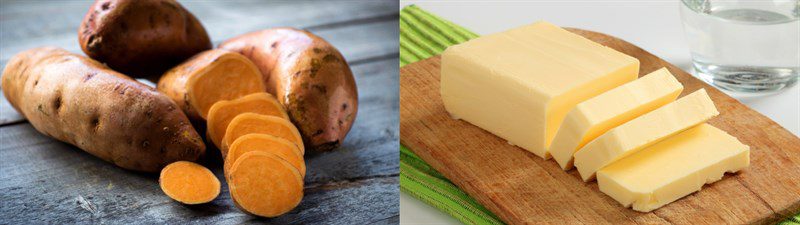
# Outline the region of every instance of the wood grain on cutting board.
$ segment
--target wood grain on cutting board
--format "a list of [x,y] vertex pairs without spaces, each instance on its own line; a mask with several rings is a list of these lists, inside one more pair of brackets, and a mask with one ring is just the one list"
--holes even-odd
[[604,34],[576,29],[568,30],[639,59],[641,64],[640,76],[666,66],[685,87],[682,96],[705,87],[721,114],[708,122],[731,134],[751,147],[751,166],[736,174],[728,174],[720,181],[704,186],[702,190],[649,213],[643,213],[624,208],[616,201],[600,192],[596,182],[583,183],[576,170],[565,172],[552,160],[545,160],[520,148],[509,145],[506,141],[464,121],[451,119],[445,110],[439,94],[439,56],[402,67],[400,79],[400,118],[401,142],[506,222],[511,224],[540,223],[570,224],[577,223],[601,223],[624,224],[643,223],[718,224],[767,223],[776,221],[800,211],[800,139],[769,119],[667,62],[627,42]]

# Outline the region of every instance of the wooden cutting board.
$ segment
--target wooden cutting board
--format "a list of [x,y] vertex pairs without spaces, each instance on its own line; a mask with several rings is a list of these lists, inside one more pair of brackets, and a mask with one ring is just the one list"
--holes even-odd
[[717,224],[770,223],[800,212],[800,139],[769,119],[669,63],[632,44],[605,34],[576,29],[569,29],[573,32],[639,59],[641,64],[641,75],[666,66],[685,87],[683,95],[705,87],[721,114],[713,119],[709,123],[731,134],[751,147],[751,166],[736,174],[728,174],[720,181],[704,186],[702,190],[649,213],[643,213],[624,208],[617,202],[599,191],[597,182],[583,183],[575,169],[565,173],[554,160],[545,160],[520,148],[508,145],[506,141],[464,121],[451,119],[444,109],[439,92],[440,57],[436,56],[401,68],[400,87],[401,142],[506,222],[512,224],[538,224],[543,223],[566,224],[587,223],[632,224],[636,223]]

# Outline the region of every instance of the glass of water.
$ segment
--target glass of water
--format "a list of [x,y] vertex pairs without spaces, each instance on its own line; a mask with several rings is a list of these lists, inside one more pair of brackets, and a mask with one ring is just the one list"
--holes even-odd
[[684,28],[692,56],[694,69],[697,76],[707,82],[721,89],[738,93],[756,95],[773,93],[792,86],[797,82],[800,69],[800,0],[682,0],[681,12]]

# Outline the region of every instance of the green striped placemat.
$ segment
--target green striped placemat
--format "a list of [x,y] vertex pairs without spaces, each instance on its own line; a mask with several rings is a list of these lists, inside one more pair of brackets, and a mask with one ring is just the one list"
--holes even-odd
[[[467,224],[504,224],[496,216],[454,185],[450,181],[405,147],[401,145],[400,150],[400,185],[401,191],[405,192]],[[415,5],[410,5],[400,10],[400,66],[401,66],[431,57],[440,53],[449,46],[463,42],[478,36],[474,33],[459,26],[421,9]],[[779,223],[781,225],[800,225],[800,213]]]

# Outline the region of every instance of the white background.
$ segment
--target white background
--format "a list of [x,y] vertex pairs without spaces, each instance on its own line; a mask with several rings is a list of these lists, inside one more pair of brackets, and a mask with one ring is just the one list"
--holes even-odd
[[[595,1],[587,0],[551,0],[544,1],[401,1],[400,7],[413,4],[473,31],[479,34],[486,34],[498,32],[540,20],[545,20],[560,26],[586,29],[603,33],[618,37],[634,44],[687,71],[691,71],[691,62],[690,53],[684,36],[679,10],[681,2],[677,0],[646,1],[602,0]],[[795,135],[800,135],[800,86],[796,86],[783,92],[769,96],[759,97],[736,97],[743,103],[772,119]],[[400,203],[400,224],[455,224],[459,222],[438,210],[425,204],[409,195],[401,192]]]

